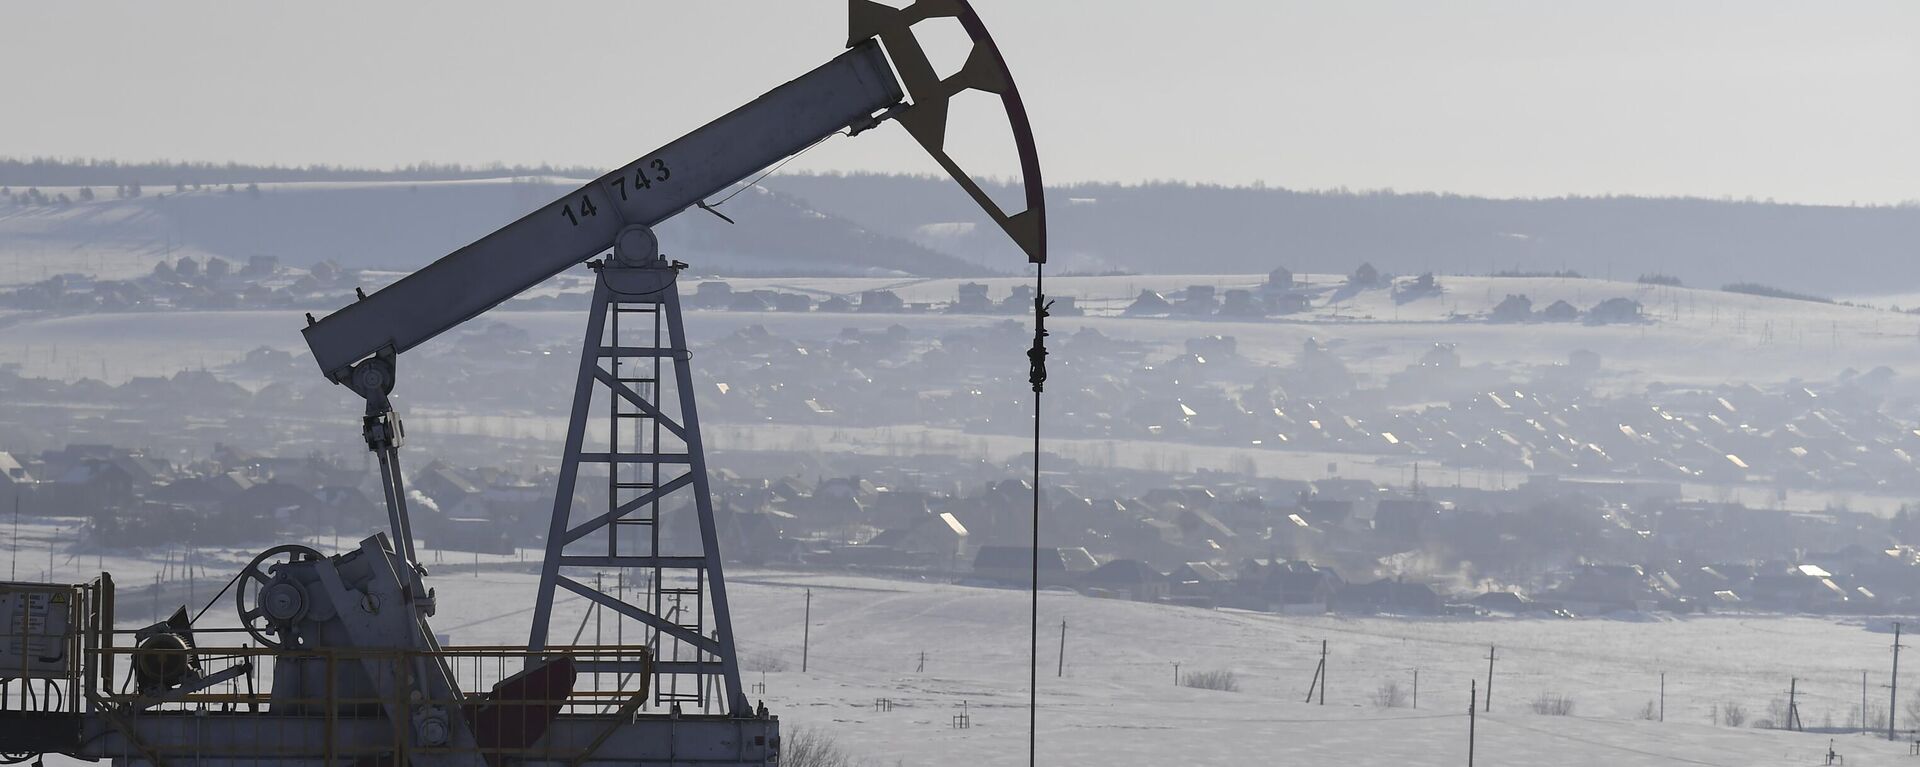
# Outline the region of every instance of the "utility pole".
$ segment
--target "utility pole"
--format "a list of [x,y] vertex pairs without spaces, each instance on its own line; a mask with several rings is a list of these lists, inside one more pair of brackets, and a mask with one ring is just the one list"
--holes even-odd
[[1476,726],[1477,692],[1477,680],[1470,680],[1469,729],[1468,767],[1472,767],[1474,760]]
[[802,672],[806,673],[809,654],[811,589],[805,591],[805,605],[803,621],[803,645]]
[[1419,676],[1419,670],[1416,666],[1413,670],[1412,708],[1417,710],[1418,706]]
[[1324,693],[1326,681],[1326,669],[1327,641],[1323,639],[1321,656],[1316,668],[1308,691],[1303,702],[1310,704],[1314,702],[1316,691],[1320,697],[1320,705],[1324,705]]
[[9,580],[17,581],[17,570],[19,546],[19,530],[21,499],[21,487],[15,486],[13,525],[12,535],[11,570]]
[[1179,669],[1179,662],[1173,662],[1173,673],[1175,686],[1179,686],[1180,682]]
[[1901,646],[1900,639],[1902,626],[1901,622],[1894,622],[1894,635],[1892,665],[1892,670],[1890,680],[1890,700],[1888,713],[1887,736],[1889,741],[1895,740],[1895,721],[1897,704],[1898,663]]
[[1866,732],[1869,728],[1869,724],[1866,719],[1867,703],[1868,671],[1863,670],[1861,676],[1861,700],[1859,718],[1860,732]]
[[1664,708],[1665,686],[1665,674],[1663,670],[1658,677],[1660,677],[1659,692],[1659,721],[1664,723]]
[[926,654],[924,650],[920,652],[918,665],[916,669],[916,673],[924,672],[925,666]]
[[1488,657],[1488,671],[1487,675],[1488,687],[1488,692],[1485,698],[1485,711],[1490,713],[1491,707],[1491,692],[1493,685],[1493,678],[1495,655],[1495,647],[1490,645]]
[[1327,656],[1328,644],[1327,640],[1323,640],[1320,662],[1319,687],[1319,698],[1318,705],[1325,706],[1325,693],[1327,685]]
[[1802,731],[1802,726],[1797,706],[1797,678],[1790,679],[1789,704],[1787,711],[1787,717],[1786,728],[1795,731]]
[[1057,677],[1064,677],[1064,651],[1067,629],[1067,622],[1064,618],[1061,624],[1061,628],[1059,648],[1059,657],[1057,671]]

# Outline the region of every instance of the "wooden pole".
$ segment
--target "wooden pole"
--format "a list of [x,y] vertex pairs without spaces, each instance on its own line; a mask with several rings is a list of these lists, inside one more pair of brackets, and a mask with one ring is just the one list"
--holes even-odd
[[1061,628],[1059,648],[1059,657],[1057,671],[1057,677],[1064,677],[1064,651],[1067,629],[1067,621],[1063,619],[1061,624]]
[[1488,671],[1487,675],[1488,687],[1488,693],[1485,697],[1484,710],[1490,713],[1491,707],[1491,692],[1493,685],[1493,677],[1495,654],[1495,646],[1490,646],[1488,659]]
[[1327,652],[1328,644],[1327,640],[1323,640],[1320,664],[1321,670],[1319,676],[1319,698],[1318,705],[1325,706],[1325,693],[1327,685]]
[[810,631],[810,615],[811,593],[810,587],[805,593],[805,608],[803,620],[803,647],[802,670],[804,674],[807,670],[809,653]]
[[1472,767],[1474,762],[1475,739],[1476,731],[1477,685],[1477,680],[1472,680],[1470,684],[1469,727],[1468,767]]
[[1795,731],[1801,730],[1797,706],[1797,677],[1790,679],[1789,702],[1787,717],[1787,729]]
[[1894,622],[1894,635],[1892,669],[1890,680],[1890,699],[1887,723],[1887,736],[1890,741],[1895,739],[1895,721],[1897,702],[1898,665],[1902,624],[1898,622]]

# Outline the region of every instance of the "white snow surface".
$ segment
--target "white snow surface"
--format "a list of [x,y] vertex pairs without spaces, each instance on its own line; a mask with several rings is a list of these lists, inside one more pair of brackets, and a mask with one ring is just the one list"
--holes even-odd
[[[1852,734],[1828,735],[1714,725],[1711,710],[1724,701],[1740,703],[1757,721],[1797,677],[1806,726],[1847,725],[1865,670],[1872,705],[1885,706],[1889,636],[1886,620],[1728,615],[1686,618],[1631,616],[1571,620],[1292,616],[1155,605],[1043,591],[1040,600],[1039,763],[1059,765],[1189,765],[1322,764],[1416,767],[1463,764],[1467,747],[1469,683],[1486,684],[1488,645],[1496,646],[1493,711],[1477,717],[1477,765],[1821,765],[1830,739],[1849,765],[1912,765],[1907,744]],[[735,568],[728,573],[741,656],[748,669],[784,664],[781,672],[745,672],[745,684],[766,683],[765,701],[789,733],[802,726],[825,731],[865,764],[964,767],[1025,764],[1028,600],[1026,591],[859,576]],[[511,556],[480,556],[426,552],[441,605],[432,625],[458,645],[518,644],[525,636],[537,577]],[[199,607],[253,551],[196,551],[206,574],[191,583],[175,576],[155,596],[151,584],[168,552],[111,555],[73,550],[55,546],[55,580],[80,580],[102,565],[117,576],[124,625],[145,624],[149,605]],[[49,539],[71,540],[74,521],[23,526],[19,578],[39,579]],[[1186,671],[1233,671],[1242,684],[1237,694],[1174,686],[1174,662]],[[1376,708],[1371,696],[1387,680],[1409,687],[1416,667],[1420,675],[1419,708]],[[1326,705],[1302,702],[1324,639],[1330,648]],[[1542,693],[1566,694],[1577,702],[1572,716],[1535,715],[1529,704]],[[813,590],[807,672],[799,672],[804,590]],[[1660,673],[1666,672],[1666,722],[1642,721],[1639,713],[1659,696]],[[583,616],[580,600],[565,600],[556,609],[556,626],[577,626]],[[232,625],[230,602],[225,597],[208,612],[208,625]],[[1060,622],[1068,623],[1063,676],[1056,676]],[[951,727],[964,702],[973,727]],[[880,698],[892,700],[892,711],[875,711]],[[308,542],[331,552],[331,537]],[[603,642],[616,632],[607,620]]]

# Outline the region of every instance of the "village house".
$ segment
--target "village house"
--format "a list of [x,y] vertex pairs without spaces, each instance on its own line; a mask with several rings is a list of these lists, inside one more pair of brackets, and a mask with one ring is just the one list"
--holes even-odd
[[1340,612],[1432,615],[1442,613],[1443,599],[1430,586],[1420,583],[1409,583],[1396,579],[1383,578],[1372,582],[1348,584],[1338,589],[1330,598],[1329,609]]
[[[1035,550],[1024,546],[981,546],[976,553],[972,566],[972,574],[979,579],[999,584],[1026,584],[1032,582]],[[1096,568],[1099,563],[1082,547],[1043,547],[1038,550],[1039,579],[1041,587],[1075,585],[1083,574]]]
[[1254,558],[1244,560],[1239,570],[1233,600],[1242,606],[1287,614],[1318,614],[1327,612],[1334,595],[1345,583],[1331,568],[1317,566],[1309,562]]
[[1158,601],[1167,598],[1170,593],[1170,582],[1166,576],[1140,560],[1118,559],[1106,563],[1083,575],[1079,581],[1082,591],[1091,596],[1106,596],[1137,601]]
[[1233,585],[1233,580],[1229,575],[1207,561],[1184,562],[1167,575],[1171,599],[1199,606],[1213,606],[1228,597]]

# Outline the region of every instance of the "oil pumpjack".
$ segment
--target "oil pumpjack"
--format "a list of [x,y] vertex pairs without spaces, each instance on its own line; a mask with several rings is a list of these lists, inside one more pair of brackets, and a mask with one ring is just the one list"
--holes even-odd
[[[200,627],[184,606],[166,620],[133,630],[118,627],[109,573],[82,584],[0,583],[0,608],[12,621],[0,657],[0,765],[57,754],[124,765],[447,765],[774,765],[781,758],[778,718],[750,702],[741,685],[676,283],[682,264],[662,257],[652,227],[827,137],[899,122],[1035,264],[1045,263],[1046,228],[1039,170],[1025,110],[999,50],[966,0],[919,0],[903,8],[851,0],[848,50],[764,95],[322,319],[310,317],[303,334],[323,374],[365,399],[364,436],[380,467],[390,529],[331,556],[298,543],[267,548],[234,577],[238,628]],[[555,275],[585,263],[596,278],[528,644],[508,647],[444,647],[429,626],[437,598],[416,555],[399,457],[404,431],[392,404],[399,355]],[[945,149],[951,99],[970,89],[997,95],[1011,125],[1025,186],[1025,209],[1004,211]],[[551,641],[554,600],[563,591],[640,625],[643,644],[578,646]],[[954,74],[938,75],[913,30],[925,20],[954,20],[971,38],[972,50]],[[608,594],[578,576],[592,567],[644,573],[645,588]],[[663,514],[694,514],[699,544],[663,536]],[[607,487],[605,508],[575,508],[583,469]],[[595,399],[605,398],[606,435],[588,427]]]

